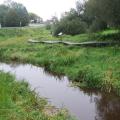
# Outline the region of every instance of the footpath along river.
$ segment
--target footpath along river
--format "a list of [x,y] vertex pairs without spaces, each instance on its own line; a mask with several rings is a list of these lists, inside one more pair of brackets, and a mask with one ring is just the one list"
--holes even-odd
[[11,73],[11,74],[15,75],[15,76],[17,80],[23,80],[27,81],[30,85],[31,89],[35,89],[36,93],[42,97],[43,97],[47,98],[49,103],[56,106],[56,107],[60,108],[64,107],[68,109],[71,115],[75,116],[78,120],[120,120],[120,98],[113,94],[103,93],[105,92],[99,92],[88,90],[83,90],[79,88],[72,87],[71,88],[69,79],[65,76],[61,77],[53,76],[55,75],[50,74],[43,69],[45,68],[43,68],[28,64],[12,64],[14,63],[8,64],[4,63],[0,63],[0,70]]

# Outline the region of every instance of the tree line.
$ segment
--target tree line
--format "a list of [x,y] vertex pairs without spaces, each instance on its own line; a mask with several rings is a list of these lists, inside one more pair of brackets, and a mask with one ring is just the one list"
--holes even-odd
[[18,27],[27,26],[29,23],[30,22],[32,21],[32,23],[41,22],[42,22],[42,18],[37,15],[33,13],[29,13],[24,5],[13,1],[12,0],[8,0],[3,3],[5,4],[1,4],[0,7],[0,23],[2,27]]
[[69,12],[65,12],[62,16],[60,20],[56,20],[56,22],[54,22],[52,27],[53,35],[57,36],[58,33],[62,31],[64,34],[73,35],[79,34],[87,32],[94,32],[99,31],[110,28],[119,28],[120,26],[120,0],[84,0],[84,2],[82,2],[79,0],[76,3],[76,8],[74,9],[72,8]]

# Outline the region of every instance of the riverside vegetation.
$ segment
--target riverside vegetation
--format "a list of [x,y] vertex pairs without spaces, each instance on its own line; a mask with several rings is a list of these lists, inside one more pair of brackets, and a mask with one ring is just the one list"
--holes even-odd
[[[90,47],[86,47],[88,48],[82,47],[66,46],[58,44],[54,45],[40,44],[31,44],[27,42],[28,39],[47,40],[54,40],[59,39],[51,36],[50,31],[48,31],[43,28],[34,28],[30,29],[26,28],[22,28],[20,29],[1,29],[0,32],[0,59],[5,61],[12,61],[25,62],[43,66],[48,70],[55,73],[60,74],[67,75],[72,81],[77,82],[78,85],[82,87],[92,88],[96,88],[110,92],[110,91],[114,91],[120,94],[120,48],[119,46],[109,47],[94,47],[96,48]],[[116,36],[113,34],[119,34],[117,30],[109,30],[107,31],[102,31],[104,32],[94,34],[93,37],[97,36],[97,40],[102,38],[109,40],[109,36]],[[67,36],[63,36],[63,40],[82,41],[82,40],[87,41],[91,39],[92,35],[89,36],[88,34],[82,34],[84,35],[71,36],[73,37]]]
[[[45,40],[56,40],[62,38],[57,38],[52,36],[49,31],[44,28],[16,28],[14,29],[0,29],[0,60],[5,62],[9,61],[22,62],[30,63],[41,66],[45,67],[49,71],[55,74],[65,75],[69,77],[71,81],[77,85],[83,88],[93,88],[103,90],[107,92],[114,92],[119,95],[120,95],[120,46],[108,47],[82,47],[66,46],[59,44],[54,45],[42,44],[34,44],[28,43],[28,39]],[[0,116],[0,120],[6,120],[6,113],[7,115],[7,119],[19,120],[22,119],[33,119],[37,115],[39,120],[65,120],[70,119],[65,113],[61,113],[53,117],[46,116],[41,112],[46,104],[45,100],[37,98],[34,92],[30,91],[28,85],[24,82],[20,83],[16,82],[14,77],[10,76],[9,74],[5,74],[2,72],[0,72],[0,87],[1,91],[0,98],[3,102],[0,103],[2,108],[0,112],[3,116]],[[90,34],[83,34],[74,36],[64,35],[62,39],[68,41],[80,42],[86,41],[90,41],[93,39],[98,40],[118,40],[119,34],[119,30],[108,30],[102,32]],[[7,108],[7,113],[6,110],[3,108]],[[7,88],[6,86],[7,83]],[[37,104],[37,109],[36,107]]]
[[[68,114],[65,110],[61,110],[56,113],[57,114],[51,115],[45,114],[45,106],[47,105],[47,101],[45,99],[38,97],[34,91],[30,91],[30,89],[28,83],[24,82],[16,82],[14,77],[7,73],[0,72],[0,120],[73,120]],[[51,107],[51,109],[55,109],[53,108]]]

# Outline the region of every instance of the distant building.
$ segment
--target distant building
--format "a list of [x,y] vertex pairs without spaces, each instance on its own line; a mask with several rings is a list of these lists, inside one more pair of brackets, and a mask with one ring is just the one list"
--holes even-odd
[[35,19],[30,20],[30,23],[34,23],[38,24],[39,22],[39,24],[43,23],[43,19],[39,17],[38,17]]

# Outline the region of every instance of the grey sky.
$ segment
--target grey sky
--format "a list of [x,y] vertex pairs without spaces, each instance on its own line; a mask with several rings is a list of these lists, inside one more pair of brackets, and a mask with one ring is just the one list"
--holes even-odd
[[[75,8],[75,4],[76,0],[14,0],[14,1],[24,4],[29,12],[33,12],[37,14],[43,18],[44,20],[48,19],[52,16],[55,15],[59,17],[60,17],[61,13],[62,13],[69,10],[71,8]],[[0,4],[3,3],[4,0],[0,0]]]

